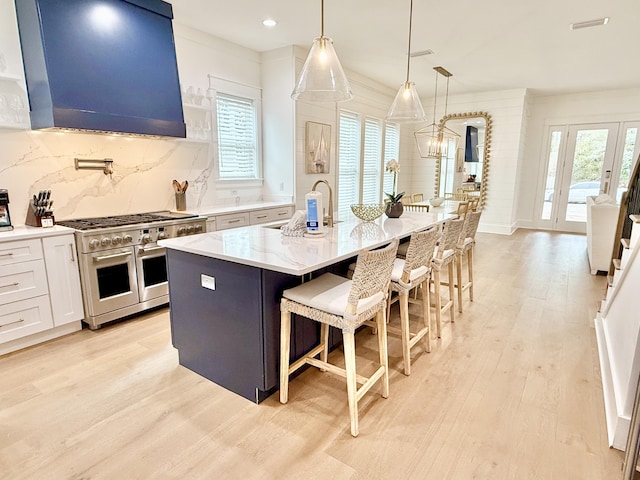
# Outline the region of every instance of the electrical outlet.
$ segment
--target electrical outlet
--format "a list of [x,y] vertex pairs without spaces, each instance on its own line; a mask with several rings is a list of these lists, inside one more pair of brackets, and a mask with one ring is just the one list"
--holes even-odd
[[201,274],[201,285],[204,289],[205,288],[212,290],[216,290],[215,283],[215,277],[210,276],[203,274]]

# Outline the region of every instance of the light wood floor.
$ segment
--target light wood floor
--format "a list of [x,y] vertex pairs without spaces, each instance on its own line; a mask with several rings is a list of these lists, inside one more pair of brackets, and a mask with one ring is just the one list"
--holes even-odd
[[[87,330],[0,358],[0,477],[4,479],[318,479],[525,479],[596,480],[620,478],[621,452],[608,448],[593,318],[606,278],[589,275],[585,236],[519,230],[514,236],[479,234],[476,252],[476,297],[454,324],[445,321],[442,340],[434,340],[432,354],[415,349],[412,376],[403,376],[400,339],[390,338],[391,395],[384,400],[375,389],[361,401],[360,434],[356,440],[350,436],[345,387],[342,380],[312,368],[291,382],[289,404],[280,405],[276,394],[258,406],[227,391],[178,365],[176,352],[171,346],[167,309],[91,332]],[[364,331],[357,335],[357,352],[363,355],[362,369],[376,354],[375,337]],[[339,362],[341,351],[331,354]]]

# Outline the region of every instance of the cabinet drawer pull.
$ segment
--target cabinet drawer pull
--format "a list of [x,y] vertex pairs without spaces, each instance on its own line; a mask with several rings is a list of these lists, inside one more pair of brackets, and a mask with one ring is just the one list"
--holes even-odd
[[255,218],[260,219],[266,218],[269,216],[265,215],[260,215],[262,216],[258,216]]
[[288,215],[289,213],[288,211],[284,211],[282,212],[278,212],[279,217],[280,216],[284,215]]
[[0,325],[0,328],[8,326],[15,324],[20,323],[25,321],[26,320],[22,318],[20,319],[15,321]]
[[241,221],[241,219],[236,219],[232,220],[229,220],[228,223],[237,223]]
[[19,282],[15,282],[8,284],[4,285],[0,285],[0,288],[5,288],[17,286],[19,285]]
[[13,256],[13,252],[8,252],[10,253],[0,254],[0,257],[8,257]]
[[75,255],[74,251],[73,244],[69,244],[70,250],[70,256],[71,262],[75,262]]

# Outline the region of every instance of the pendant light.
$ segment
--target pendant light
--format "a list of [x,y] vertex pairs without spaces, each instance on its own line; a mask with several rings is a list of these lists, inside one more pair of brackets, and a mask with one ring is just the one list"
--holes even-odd
[[313,43],[291,96],[295,100],[301,100],[309,102],[339,102],[349,100],[353,97],[349,83],[335,51],[333,47],[333,42],[331,38],[324,36],[324,0],[321,0],[321,36],[314,39]]
[[411,50],[412,18],[413,0],[410,0],[409,31],[409,35],[407,55],[407,70],[406,81],[401,86],[392,104],[385,119],[389,121],[401,122],[420,121],[424,119],[425,113],[421,103],[414,83],[409,81]]
[[446,157],[448,149],[450,145],[455,152],[460,135],[441,124],[436,124],[437,94],[438,76],[441,75],[447,77],[447,83],[445,99],[445,108],[443,117],[447,116],[449,79],[453,75],[441,66],[434,67],[436,73],[433,113],[433,122],[414,133],[421,158],[438,158]]

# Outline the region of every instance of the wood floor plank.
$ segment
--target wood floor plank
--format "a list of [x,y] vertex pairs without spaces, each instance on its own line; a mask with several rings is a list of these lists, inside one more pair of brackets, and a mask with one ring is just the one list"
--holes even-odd
[[[291,382],[289,404],[281,405],[275,395],[258,406],[181,367],[171,343],[168,309],[162,309],[94,331],[85,330],[0,358],[0,477],[15,479],[266,479],[329,478],[333,480],[386,479],[564,479],[597,480],[619,478],[623,453],[608,448],[593,318],[607,279],[589,274],[585,236],[521,230],[510,236],[478,234],[474,268],[474,303],[465,295],[464,311],[453,324],[445,314],[441,339],[432,336],[432,353],[425,353],[420,346],[412,350],[412,375],[404,376],[400,338],[389,336],[390,397],[384,400],[376,387],[361,400],[359,437],[350,436],[344,380],[310,368]],[[355,337],[359,368],[365,375],[377,357],[377,338],[364,330]],[[411,305],[412,322],[420,322],[418,307]],[[329,358],[340,365],[342,352],[336,349]],[[394,307],[391,322],[399,321]]]

